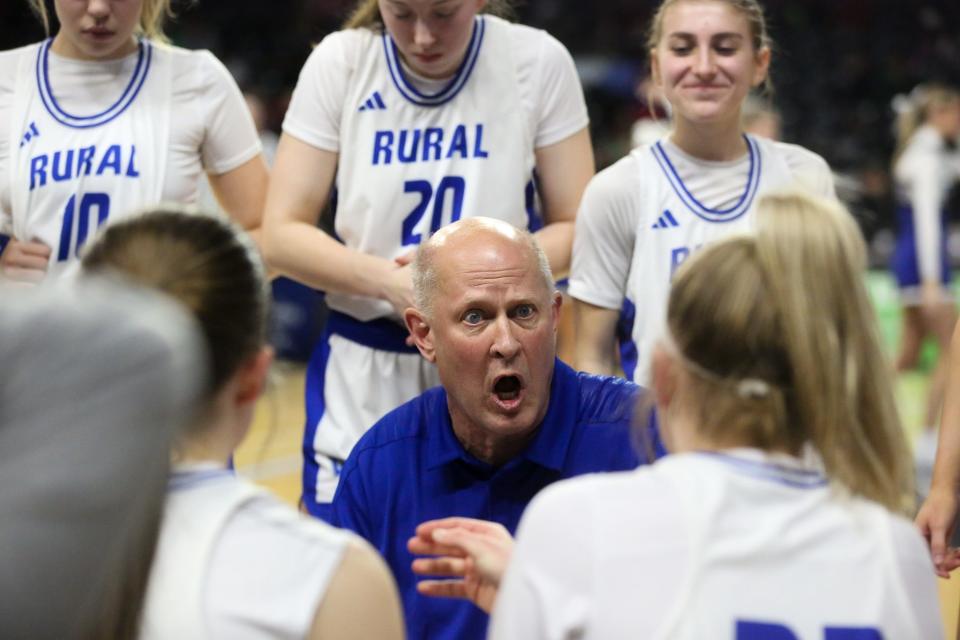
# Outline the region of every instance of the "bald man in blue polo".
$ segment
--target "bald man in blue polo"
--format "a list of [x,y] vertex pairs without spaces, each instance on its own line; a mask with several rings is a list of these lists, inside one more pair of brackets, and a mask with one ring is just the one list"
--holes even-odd
[[[404,320],[421,355],[437,365],[442,384],[389,413],[364,435],[345,462],[333,504],[332,523],[355,531],[380,550],[396,577],[403,601],[409,639],[484,639],[488,616],[467,601],[431,598],[418,594],[406,544],[420,522],[451,516],[463,516],[499,522],[513,534],[526,504],[545,486],[561,479],[593,472],[628,470],[640,464],[631,423],[642,389],[622,379],[577,373],[556,358],[556,336],[561,300],[545,256],[530,234],[501,221],[475,217],[446,226],[421,247],[414,265],[415,308],[406,309]],[[653,443],[657,435],[652,421],[642,429]]]

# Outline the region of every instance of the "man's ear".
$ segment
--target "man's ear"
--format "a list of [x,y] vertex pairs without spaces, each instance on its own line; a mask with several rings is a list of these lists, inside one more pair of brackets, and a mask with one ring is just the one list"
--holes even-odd
[[274,349],[265,346],[243,364],[238,372],[235,400],[237,404],[243,405],[255,402],[263,392],[270,367],[274,358]]
[[426,360],[432,363],[436,363],[434,336],[427,317],[415,308],[407,308],[404,313],[404,320],[407,328],[415,344],[422,355]]

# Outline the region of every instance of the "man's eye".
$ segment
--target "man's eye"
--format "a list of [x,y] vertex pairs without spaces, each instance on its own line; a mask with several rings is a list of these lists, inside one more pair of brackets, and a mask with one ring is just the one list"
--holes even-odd
[[476,310],[470,310],[463,315],[463,321],[468,324],[472,325],[480,323],[483,319],[483,315],[480,311]]
[[535,314],[535,306],[528,304],[522,304],[517,307],[515,311],[516,317],[523,319],[527,319],[531,317]]

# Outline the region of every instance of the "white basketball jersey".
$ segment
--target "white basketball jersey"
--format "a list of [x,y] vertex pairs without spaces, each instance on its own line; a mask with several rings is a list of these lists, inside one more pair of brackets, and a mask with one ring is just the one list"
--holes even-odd
[[265,494],[264,490],[246,482],[238,481],[231,473],[221,470],[188,476],[189,480],[181,485],[172,484],[165,503],[163,521],[152,566],[141,622],[141,640],[177,638],[201,639],[210,636],[205,621],[202,597],[210,558],[223,527],[234,512],[247,501]]
[[708,208],[687,187],[678,175],[662,144],[658,143],[636,149],[628,156],[635,161],[637,174],[645,182],[641,201],[637,203],[637,227],[624,304],[624,315],[634,314],[631,334],[638,358],[632,379],[641,384],[646,383],[653,342],[659,335],[665,321],[670,285],[674,271],[689,256],[703,246],[739,232],[752,230],[756,200],[763,194],[792,187],[799,187],[796,176],[772,141],[747,135],[750,169],[739,200],[731,207],[721,210]]
[[[391,259],[409,252],[439,228],[461,218],[485,216],[503,219],[520,228],[535,227],[533,172],[534,164],[534,133],[521,106],[518,79],[509,40],[510,24],[492,16],[478,16],[463,63],[444,89],[430,96],[420,92],[408,79],[396,47],[388,35],[361,29],[366,43],[347,92],[340,130],[340,151],[337,180],[336,234],[349,248]],[[381,300],[331,293],[326,298],[331,307],[363,321],[393,314],[390,304]]]
[[[682,534],[690,540],[692,573],[686,576],[687,587],[656,637],[679,639],[714,638],[756,639],[760,638],[807,639],[873,639],[920,638],[933,621],[919,619],[906,590],[918,587],[907,582],[900,564],[929,563],[920,539],[906,520],[894,515],[878,504],[853,497],[830,485],[820,472],[733,455],[703,453],[667,457],[652,468],[653,472],[677,491],[689,529]],[[891,531],[896,524],[913,535],[907,540]],[[924,586],[932,592],[932,564]],[[909,548],[894,548],[894,540],[914,545]]]
[[50,40],[21,49],[17,69],[17,87],[9,124],[10,162],[9,169],[13,236],[25,240],[38,240],[52,248],[48,274],[55,277],[76,263],[81,247],[90,240],[100,226],[161,201],[169,133],[171,85],[170,60],[163,46],[141,39],[136,66],[124,90],[107,109],[94,113],[75,112],[57,102],[57,87],[52,84],[49,71]]

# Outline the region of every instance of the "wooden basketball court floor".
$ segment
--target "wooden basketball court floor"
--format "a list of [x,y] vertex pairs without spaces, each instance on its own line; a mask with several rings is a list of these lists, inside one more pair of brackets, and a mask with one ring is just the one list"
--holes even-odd
[[[268,488],[287,503],[296,506],[299,498],[301,466],[301,442],[304,424],[303,396],[304,365],[279,361],[274,367],[269,388],[257,406],[253,427],[235,456],[235,464],[240,474]],[[920,370],[903,375],[897,381],[897,399],[903,420],[912,441],[922,428],[928,374]],[[892,353],[899,335],[899,313],[896,301],[896,293],[887,273],[871,273],[868,278],[869,290],[876,306],[886,349]],[[960,569],[951,580],[938,580],[942,612],[946,638],[958,638],[958,620],[960,616]]]

